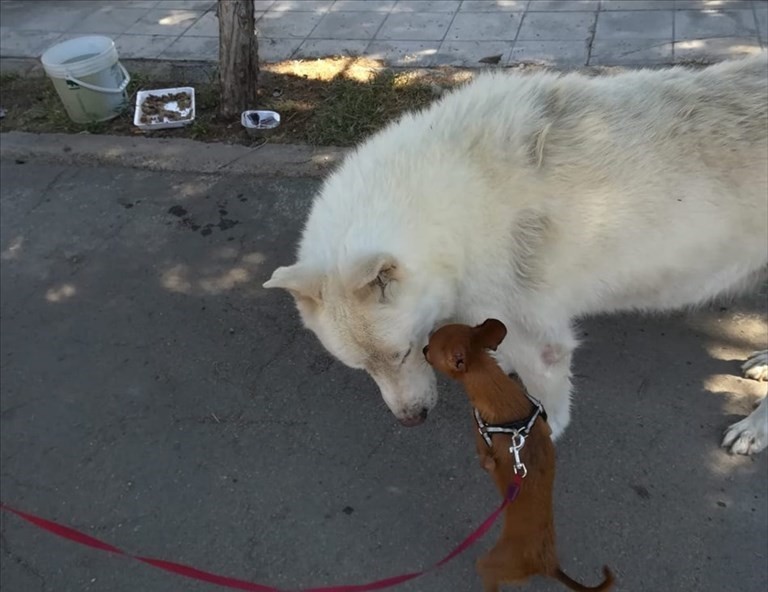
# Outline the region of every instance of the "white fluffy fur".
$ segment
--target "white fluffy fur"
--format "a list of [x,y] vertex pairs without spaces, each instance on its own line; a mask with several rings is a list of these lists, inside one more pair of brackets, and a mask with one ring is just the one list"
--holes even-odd
[[[435,379],[420,353],[431,331],[447,319],[475,323],[494,316],[504,321],[510,331],[497,355],[507,371],[515,370],[546,407],[555,437],[569,424],[571,354],[576,345],[571,322],[584,315],[625,310],[666,310],[703,302],[727,290],[742,288],[766,269],[768,255],[768,62],[765,54],[696,71],[680,68],[636,71],[594,78],[576,74],[485,74],[422,113],[407,116],[362,144],[325,183],[306,223],[296,265],[278,268],[265,286],[291,290],[304,322],[331,352],[348,366],[365,369],[373,376],[393,414],[408,422],[436,402]],[[768,442],[768,427],[759,424],[762,416],[748,418],[727,443],[737,442],[746,431],[759,432],[754,452]]]

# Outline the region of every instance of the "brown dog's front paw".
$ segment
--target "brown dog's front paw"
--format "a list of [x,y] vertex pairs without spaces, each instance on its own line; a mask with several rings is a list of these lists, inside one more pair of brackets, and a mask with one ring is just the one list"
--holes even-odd
[[485,454],[480,457],[480,464],[482,468],[486,471],[491,473],[495,470],[496,466],[496,462],[493,456],[489,454]]

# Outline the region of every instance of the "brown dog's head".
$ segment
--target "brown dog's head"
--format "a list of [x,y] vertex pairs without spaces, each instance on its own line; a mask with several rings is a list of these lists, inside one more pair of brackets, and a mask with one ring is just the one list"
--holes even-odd
[[476,327],[460,324],[446,325],[437,330],[430,338],[429,343],[423,350],[425,358],[429,364],[439,371],[454,379],[461,380],[464,374],[470,371],[472,365],[479,355],[485,355],[485,349],[495,350],[505,337],[507,332],[505,325],[497,319],[488,319]]

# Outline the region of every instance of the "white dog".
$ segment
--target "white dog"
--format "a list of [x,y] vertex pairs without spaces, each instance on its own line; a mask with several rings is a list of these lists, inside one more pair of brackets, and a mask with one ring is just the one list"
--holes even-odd
[[[312,208],[294,265],[278,268],[263,286],[291,291],[304,322],[331,353],[348,366],[365,370],[373,377],[391,411],[404,425],[420,424],[437,401],[435,377],[420,353],[431,331],[447,320],[476,324],[491,316],[504,320],[509,332],[497,355],[506,371],[515,370],[545,406],[556,438],[569,423],[574,320],[584,315],[627,310],[664,310],[702,303],[728,290],[745,287],[765,272],[768,261],[768,65],[765,54],[696,71],[678,67],[659,71],[643,70],[596,78],[575,74],[486,74],[421,113],[406,116],[362,144],[325,183]],[[768,405],[764,400],[753,414],[729,429],[723,444],[740,454],[760,451],[768,442]],[[755,379],[768,374],[768,353],[753,356],[747,370]]]

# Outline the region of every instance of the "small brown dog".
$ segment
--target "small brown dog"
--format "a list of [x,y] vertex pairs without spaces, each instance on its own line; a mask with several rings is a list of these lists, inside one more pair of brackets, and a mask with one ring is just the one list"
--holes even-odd
[[504,527],[500,539],[491,551],[476,564],[487,592],[497,592],[500,583],[524,583],[530,576],[539,575],[553,577],[574,591],[607,591],[613,586],[614,578],[610,570],[604,566],[604,581],[596,587],[587,587],[573,580],[561,570],[556,552],[552,501],[555,470],[555,451],[546,417],[540,404],[528,396],[522,384],[505,374],[487,350],[495,350],[507,334],[506,327],[497,319],[489,319],[477,327],[456,324],[443,326],[433,334],[423,352],[428,363],[448,376],[462,382],[472,405],[477,426],[476,445],[483,468],[491,473],[502,495],[506,495],[513,481],[523,478],[517,497],[506,507]]

